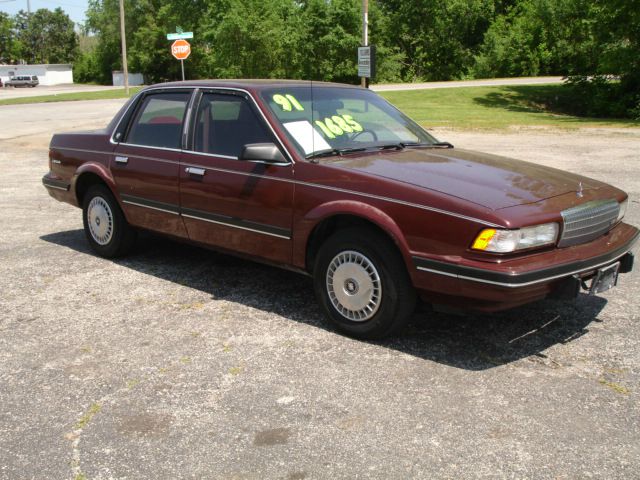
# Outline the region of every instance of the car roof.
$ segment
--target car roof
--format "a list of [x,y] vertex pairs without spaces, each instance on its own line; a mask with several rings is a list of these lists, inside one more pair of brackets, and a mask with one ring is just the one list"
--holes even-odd
[[[150,89],[166,87],[196,87],[211,88],[220,87],[259,90],[276,87],[310,86],[311,81],[307,80],[260,79],[222,79],[218,80],[195,80],[163,83],[151,85],[144,89]],[[338,83],[322,82],[313,81],[313,85],[319,87],[362,88],[359,86]]]

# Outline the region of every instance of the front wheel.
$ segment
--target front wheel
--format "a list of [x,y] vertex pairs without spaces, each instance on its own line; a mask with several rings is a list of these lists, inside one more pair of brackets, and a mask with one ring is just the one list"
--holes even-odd
[[127,222],[118,204],[110,190],[105,185],[95,185],[90,187],[83,199],[83,221],[85,234],[93,250],[101,257],[112,258],[124,255],[130,251],[135,242],[136,232]]
[[363,339],[382,338],[398,331],[404,326],[415,309],[416,295],[405,267],[404,262],[395,245],[387,238],[374,230],[354,228],[340,231],[331,236],[320,249],[316,261],[314,271],[314,288],[319,302],[332,324],[340,331],[350,336]]

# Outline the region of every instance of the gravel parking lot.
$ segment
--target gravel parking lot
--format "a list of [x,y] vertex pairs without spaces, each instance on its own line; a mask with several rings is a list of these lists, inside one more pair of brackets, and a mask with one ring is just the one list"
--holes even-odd
[[[542,302],[502,314],[459,317],[420,311],[405,334],[387,341],[366,343],[345,338],[326,328],[313,298],[311,280],[299,275],[145,235],[133,256],[112,262],[92,255],[83,236],[80,210],[50,199],[40,181],[47,168],[47,145],[53,131],[103,127],[122,104],[121,100],[2,106],[3,129],[0,134],[0,278],[0,479],[70,479],[227,478],[231,479],[418,478],[603,478],[640,478],[640,265],[611,291],[594,298],[584,295],[575,303]],[[437,136],[458,146],[528,159],[608,181],[630,192],[628,222],[640,226],[640,129],[594,129],[556,132],[533,129],[498,133],[436,131]]]

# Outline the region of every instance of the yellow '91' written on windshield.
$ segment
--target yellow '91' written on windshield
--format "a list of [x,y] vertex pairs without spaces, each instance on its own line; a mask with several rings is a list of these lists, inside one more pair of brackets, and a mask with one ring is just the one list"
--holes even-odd
[[272,96],[274,102],[281,106],[284,111],[292,111],[295,107],[295,110],[300,111],[304,111],[303,107],[297,100],[293,95],[289,94],[284,95],[280,94],[276,94]]

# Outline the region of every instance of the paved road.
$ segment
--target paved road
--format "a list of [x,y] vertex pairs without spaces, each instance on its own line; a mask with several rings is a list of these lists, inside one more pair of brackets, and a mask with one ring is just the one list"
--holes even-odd
[[[312,297],[311,281],[298,275],[196,248],[145,236],[132,256],[112,262],[91,254],[83,235],[79,210],[50,199],[39,181],[47,166],[47,143],[52,131],[105,125],[120,101],[41,105],[39,110],[0,106],[0,115],[16,119],[4,125],[0,163],[0,409],[0,479],[138,479],[163,478],[268,479],[406,479],[410,478],[633,479],[640,469],[640,272],[624,276],[612,292],[566,304],[545,302],[497,315],[460,317],[420,312],[404,335],[382,342],[360,342],[341,337],[326,327]],[[510,154],[611,181],[632,194],[628,221],[640,225],[640,130],[593,130],[573,132],[494,133],[443,131],[435,134],[460,146]]]
[[463,87],[496,86],[523,85],[552,84],[563,83],[564,77],[524,77],[522,78],[486,79],[478,80],[452,81],[436,82],[414,83],[388,84],[372,85],[371,89],[377,91],[417,90],[422,89],[456,88]]
[[0,115],[5,119],[11,119],[11,122],[3,122],[3,127],[0,131],[0,140],[6,140],[22,138],[31,140],[36,136],[45,140],[50,139],[52,132],[58,131],[82,129],[92,129],[103,128],[121,107],[125,103],[125,99],[74,101],[69,102],[11,105],[0,106]]

